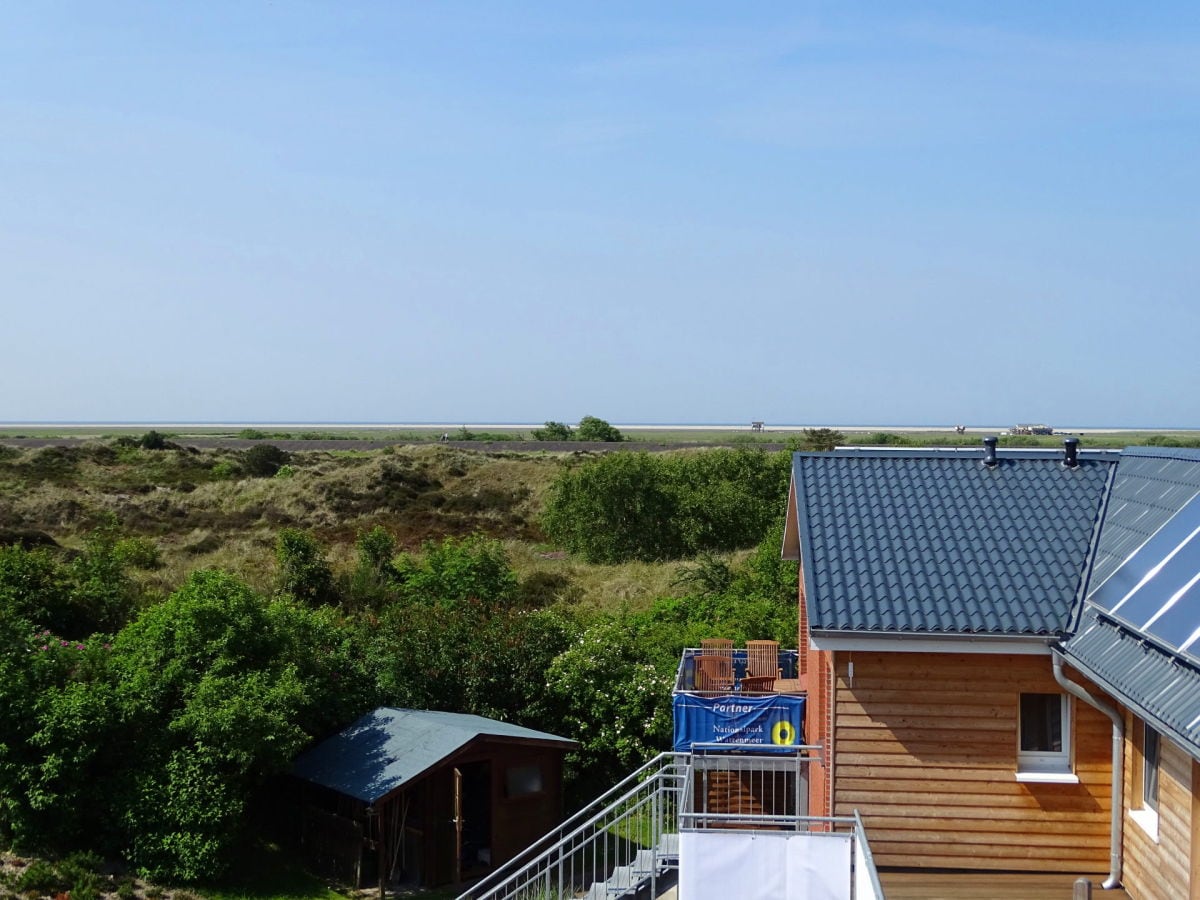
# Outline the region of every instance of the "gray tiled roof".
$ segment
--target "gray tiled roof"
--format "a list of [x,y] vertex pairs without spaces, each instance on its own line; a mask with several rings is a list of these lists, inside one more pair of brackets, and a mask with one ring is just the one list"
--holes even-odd
[[479,736],[550,742],[566,747],[576,743],[566,738],[474,715],[382,707],[362,717],[349,727],[301,755],[293,765],[292,774],[372,804],[420,775]]
[[1065,629],[1085,571],[1109,476],[1119,454],[1081,452],[1078,468],[1064,467],[1061,452],[1000,452],[998,466],[984,467],[981,450],[858,450],[794,454],[793,473],[809,622],[814,632],[888,632],[917,634],[1056,635]]

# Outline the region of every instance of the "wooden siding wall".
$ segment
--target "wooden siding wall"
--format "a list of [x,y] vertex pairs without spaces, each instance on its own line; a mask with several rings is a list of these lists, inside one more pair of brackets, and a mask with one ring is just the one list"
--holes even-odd
[[1176,900],[1200,896],[1200,884],[1189,887],[1192,834],[1192,759],[1165,735],[1160,740],[1159,803],[1158,841],[1154,840],[1129,814],[1130,809],[1138,809],[1142,806],[1141,721],[1128,712],[1125,717],[1126,733],[1125,747],[1124,862],[1123,883],[1131,896],[1143,900]]
[[[563,750],[525,746],[495,747],[493,754],[493,814],[492,855],[493,865],[499,865],[514,857],[561,822],[563,806],[562,784]],[[504,794],[507,768],[537,764],[541,770],[543,781],[543,791],[528,796],[509,798]]]
[[[856,652],[836,654],[836,708],[833,779],[836,816],[861,811],[877,865],[1042,871],[1103,872],[1108,868],[1111,779],[1111,723],[1102,714],[1080,702],[1073,702],[1073,749],[1079,784],[1033,784],[1016,782],[1019,693],[1061,691],[1052,675],[1050,656]],[[853,661],[853,683],[848,676]]]

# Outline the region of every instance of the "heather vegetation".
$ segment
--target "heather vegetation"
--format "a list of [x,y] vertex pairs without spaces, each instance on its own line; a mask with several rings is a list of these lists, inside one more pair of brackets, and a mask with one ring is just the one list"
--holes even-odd
[[[0,877],[0,891],[97,891],[86,861],[124,859],[135,875],[185,883],[220,875],[265,829],[262,799],[296,754],[379,704],[450,710],[491,716],[577,739],[579,747],[568,757],[569,802],[583,801],[671,742],[670,692],[681,650],[707,636],[796,640],[795,565],[779,560],[789,455],[742,444],[733,449],[592,453],[476,453],[434,443],[374,450],[284,451],[259,438],[249,448],[196,450],[162,433],[63,447],[0,450],[0,842],[60,861]],[[839,432],[813,428],[792,440],[796,449],[826,450],[847,440]],[[1009,436],[1007,445],[1061,446],[1061,437]],[[913,436],[879,432],[859,442],[903,447]]]
[[[297,753],[379,704],[473,712],[565,735],[580,741],[569,761],[570,792],[581,801],[670,742],[669,694],[680,651],[705,636],[772,637],[791,645],[796,631],[795,566],[779,560],[787,455],[750,449],[663,454],[477,454],[436,445],[382,450],[285,453],[264,442],[249,449],[192,450],[159,436],[58,448],[0,451],[0,842],[60,859],[83,852],[125,860],[138,876],[191,883],[224,872],[263,828],[263,798]],[[30,876],[65,888],[62,866],[48,864]]]

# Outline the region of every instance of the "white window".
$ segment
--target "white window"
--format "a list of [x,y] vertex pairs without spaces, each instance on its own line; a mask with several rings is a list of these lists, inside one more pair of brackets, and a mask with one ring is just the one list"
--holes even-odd
[[1143,748],[1143,766],[1142,791],[1143,807],[1157,812],[1159,808],[1159,771],[1160,741],[1159,734],[1149,725],[1144,723]]
[[1021,693],[1019,704],[1018,755],[1018,779],[1031,781],[1044,780],[1059,781],[1076,779],[1071,773],[1070,707],[1068,695],[1057,693]]

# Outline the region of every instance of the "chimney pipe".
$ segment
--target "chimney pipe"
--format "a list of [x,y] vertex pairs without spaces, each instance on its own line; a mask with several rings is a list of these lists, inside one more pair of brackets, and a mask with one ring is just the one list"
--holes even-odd
[[1075,437],[1067,437],[1064,441],[1064,465],[1069,468],[1074,468],[1079,465],[1078,456],[1078,449],[1079,439]]
[[996,453],[996,448],[998,439],[994,436],[983,437],[983,443],[985,447],[985,456],[983,460],[983,465],[989,468],[994,468],[998,463],[998,459]]

